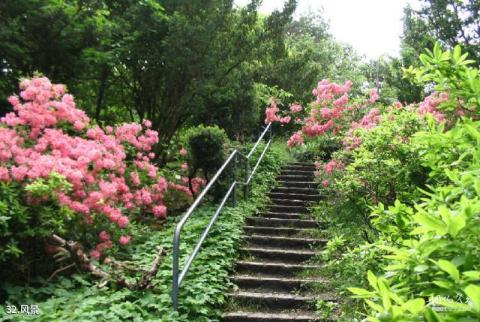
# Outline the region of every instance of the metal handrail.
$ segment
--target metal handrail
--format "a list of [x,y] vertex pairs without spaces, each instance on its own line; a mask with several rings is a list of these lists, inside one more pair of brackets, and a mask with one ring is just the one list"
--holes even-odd
[[[173,271],[172,294],[173,309],[178,311],[178,298],[180,287],[194,259],[197,255],[212,226],[215,222],[229,197],[233,194],[233,203],[236,204],[236,186],[240,184],[244,186],[244,196],[247,197],[249,184],[253,176],[265,155],[272,142],[271,123],[269,123],[264,130],[250,151],[246,156],[236,149],[232,152],[207,185],[186,212],[177,224],[175,230],[173,238]],[[216,210],[209,223],[202,234],[195,247],[189,256],[181,272],[179,270],[180,244],[180,237],[182,229],[193,212],[204,198],[207,193],[233,159],[236,164],[239,155],[244,161],[244,182],[239,182],[235,180],[230,186]],[[249,175],[249,162],[251,157],[267,132],[270,133],[268,141],[252,171]]]

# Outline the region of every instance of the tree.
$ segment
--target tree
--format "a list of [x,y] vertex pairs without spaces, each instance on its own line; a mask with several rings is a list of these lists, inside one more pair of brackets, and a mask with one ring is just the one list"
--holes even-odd
[[433,48],[433,39],[438,39],[442,44],[452,48],[457,44],[461,43],[471,59],[478,61],[480,57],[480,0],[421,0],[422,6],[418,11],[407,7],[405,11],[405,26],[404,41],[407,45],[415,50],[415,56],[423,52],[425,48]]

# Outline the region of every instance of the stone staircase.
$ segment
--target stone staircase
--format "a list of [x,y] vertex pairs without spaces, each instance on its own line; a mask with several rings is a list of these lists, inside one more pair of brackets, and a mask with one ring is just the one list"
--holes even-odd
[[321,299],[325,301],[335,301],[334,297],[328,293],[320,294],[311,292],[311,287],[322,282],[320,278],[299,276],[305,270],[318,269],[322,266],[309,265],[306,261],[313,257],[326,242],[326,240],[310,238],[308,233],[321,227],[318,223],[308,217],[308,204],[321,199],[314,178],[314,165],[305,163],[292,163],[285,167],[277,178],[279,185],[269,194],[271,205],[268,210],[246,220],[244,243],[240,250],[241,258],[236,264],[235,274],[230,278],[239,288],[229,294],[231,304],[229,311],[223,314],[221,322],[249,322],[326,321],[331,319],[322,319],[315,314],[315,302]]

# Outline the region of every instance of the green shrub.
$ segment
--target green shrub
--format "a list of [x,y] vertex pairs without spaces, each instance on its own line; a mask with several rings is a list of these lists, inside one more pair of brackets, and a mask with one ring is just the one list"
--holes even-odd
[[423,66],[416,70],[417,80],[424,82],[435,81],[437,90],[446,91],[450,99],[438,107],[447,113],[449,121],[439,126],[430,118],[428,129],[415,134],[411,144],[418,152],[418,163],[429,170],[429,185],[420,198],[413,198],[414,205],[410,206],[397,200],[394,207],[377,206],[374,210],[375,223],[380,234],[379,239],[371,247],[384,253],[375,272],[368,271],[369,288],[349,288],[356,298],[363,299],[367,309],[368,321],[425,321],[430,322],[480,321],[480,127],[480,122],[466,117],[458,120],[454,112],[459,110],[475,119],[480,106],[479,100],[480,86],[477,70],[466,67],[465,57],[458,46],[453,52],[442,52],[437,44],[433,51],[421,57]]
[[[222,165],[226,159],[227,147],[229,141],[225,131],[217,126],[207,126],[200,125],[186,131],[183,139],[186,144],[188,152],[189,167],[189,171],[188,175],[190,180],[200,172],[208,183],[212,177]],[[217,200],[221,198],[230,184],[233,177],[233,163],[225,171],[211,190],[211,195]]]
[[[74,219],[73,212],[65,207],[60,206],[52,199],[54,191],[65,191],[69,189],[70,185],[65,178],[55,173],[51,173],[48,179],[38,179],[24,187],[18,182],[0,182],[0,277],[4,280],[8,275],[10,280],[14,279],[11,273],[12,268],[18,273],[13,276],[21,277],[28,271],[29,275],[35,275],[44,271],[48,271],[52,268],[48,262],[37,260],[44,256],[47,238],[51,236],[52,232],[63,233],[67,228],[67,222],[74,226],[70,221]],[[50,196],[47,200],[36,204],[26,202],[25,190],[33,197],[40,196]]]

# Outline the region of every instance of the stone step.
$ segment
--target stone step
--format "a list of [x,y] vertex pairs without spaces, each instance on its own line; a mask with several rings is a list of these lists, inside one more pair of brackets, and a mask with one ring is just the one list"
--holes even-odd
[[290,164],[283,167],[282,166],[282,170],[295,170],[306,171],[310,171],[312,172],[316,170],[315,166],[313,164],[311,165],[292,165]]
[[307,207],[310,203],[309,201],[303,200],[287,199],[283,199],[271,198],[270,201],[273,206],[281,205],[292,206],[300,206]]
[[298,181],[313,181],[313,175],[295,175],[291,174],[293,175],[280,175],[275,178],[279,181],[297,182]]
[[276,248],[256,247],[243,247],[239,249],[243,255],[250,256],[254,256],[258,259],[272,262],[273,261],[278,261],[288,263],[300,263],[310,259],[320,253],[307,249],[280,249]]
[[296,228],[318,228],[322,226],[319,223],[313,220],[288,219],[272,218],[251,217],[246,219],[247,224],[251,226],[272,227],[284,227],[289,228],[287,227]]
[[326,301],[334,301],[333,296],[327,294],[319,295],[298,295],[286,293],[255,292],[243,291],[242,290],[230,293],[230,297],[238,304],[255,305],[261,306],[263,308],[276,309],[280,309],[284,310],[289,309],[314,309],[316,301],[322,299]]
[[298,193],[290,192],[292,193],[276,192],[270,192],[268,196],[272,199],[294,200],[298,200],[310,202],[318,201],[322,198],[321,197],[318,193],[316,194],[306,194]]
[[310,170],[292,169],[282,169],[280,175],[292,175],[301,176],[305,176],[313,178],[314,176],[314,171]]
[[312,233],[312,229],[304,228],[299,228],[277,227],[272,227],[252,226],[244,226],[245,233],[250,234],[272,235],[277,236],[289,236],[298,235],[307,236]]
[[322,239],[304,238],[300,238],[279,236],[257,235],[248,235],[244,236],[244,240],[251,245],[263,246],[268,247],[288,247],[292,249],[297,249],[299,248],[308,249],[313,246],[322,246],[326,244],[328,240]]
[[271,193],[290,194],[314,195],[316,195],[320,196],[318,189],[315,187],[311,188],[305,187],[284,187],[281,186],[274,188]]
[[312,162],[292,162],[287,165],[289,166],[309,166],[314,167],[314,163]]
[[272,205],[268,207],[271,212],[286,213],[308,213],[308,211],[309,211],[307,206],[297,205]]
[[284,276],[282,277],[294,276],[306,270],[318,269],[322,267],[318,265],[297,264],[285,263],[273,263],[258,261],[236,261],[236,272],[243,275],[250,274],[262,275],[271,276]]
[[308,291],[313,286],[327,282],[326,280],[318,279],[306,279],[290,277],[291,278],[281,277],[268,277],[262,276],[240,275],[234,275],[231,279],[240,289],[245,290],[256,290],[254,289],[269,290],[279,292],[284,292],[289,293],[301,291]]
[[287,312],[260,312],[240,311],[228,312],[222,315],[221,320],[223,322],[326,322],[335,321],[331,319],[326,319],[320,318],[312,312],[308,311],[302,311],[296,310],[289,313]]
[[278,185],[281,187],[294,187],[305,188],[318,189],[318,183],[315,182],[311,180],[303,181],[293,181],[277,180]]
[[292,213],[288,213],[268,212],[262,212],[264,213],[259,213],[258,216],[265,218],[271,218],[290,219],[302,219],[305,215]]

